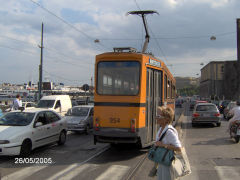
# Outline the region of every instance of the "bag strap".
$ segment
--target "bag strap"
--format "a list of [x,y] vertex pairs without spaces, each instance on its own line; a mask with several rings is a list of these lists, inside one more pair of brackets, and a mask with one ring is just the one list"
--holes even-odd
[[173,131],[175,131],[171,128],[168,128],[161,136],[159,140],[159,141],[163,141],[162,140],[166,134],[168,130],[169,129]]

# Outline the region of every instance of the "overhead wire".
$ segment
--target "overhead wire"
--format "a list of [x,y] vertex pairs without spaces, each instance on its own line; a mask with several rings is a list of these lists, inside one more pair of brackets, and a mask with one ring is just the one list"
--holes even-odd
[[[31,2],[35,4],[48,13],[55,17],[59,20],[65,24],[69,26],[78,32],[82,34],[93,42],[98,38],[94,38],[88,35],[88,34],[81,30],[77,28],[73,25],[62,18],[58,16],[46,8],[44,7],[40,4],[39,3],[32,0],[30,0]],[[96,43],[99,44],[104,48],[108,50],[110,49],[105,46],[100,42]]]
[[82,83],[78,81],[80,80],[73,80],[65,78],[61,76],[56,75],[56,74],[51,73],[47,72],[49,71],[43,70],[44,72],[54,77],[56,77],[62,80],[62,79],[68,81],[73,82],[75,82]]
[[[59,62],[65,63],[66,64],[71,65],[75,67],[83,68],[87,68],[91,69],[89,67],[81,65],[76,64],[66,61],[59,59],[61,58],[46,56],[48,55],[44,55],[45,58],[50,59],[54,59],[54,58]],[[30,54],[36,56],[34,55],[39,55],[39,53],[36,53],[20,49],[15,48],[13,47],[2,45],[0,43],[0,47],[3,48],[12,49],[10,50],[18,51],[24,53]]]
[[[153,32],[150,27],[149,25],[148,27],[151,32],[151,34],[152,34],[157,45],[157,46],[162,54],[162,55],[165,59],[166,63],[167,62],[167,58],[165,54],[160,46],[160,45],[155,37],[154,33]],[[140,11],[141,9],[138,3],[137,4],[137,0],[134,0],[136,5],[137,6]],[[147,22],[147,18],[145,18],[146,22],[147,25],[148,23]]]
[[[63,56],[71,59],[75,61],[77,60],[78,62],[83,63],[78,60],[80,59],[74,58],[61,52],[51,48],[45,47],[44,48],[44,49],[50,52],[54,51],[55,53],[56,51],[57,55]],[[12,40],[23,43],[30,45],[34,45],[37,46],[37,44],[28,42],[29,41],[25,41],[10,37],[6,36],[0,35],[0,38],[4,38]],[[21,50],[16,48],[10,47],[5,46],[1,45],[3,47],[15,50],[21,51],[25,51],[27,53],[32,53],[29,51]],[[86,62],[85,63],[89,64],[93,64],[95,63]],[[82,60],[86,61],[85,59]]]

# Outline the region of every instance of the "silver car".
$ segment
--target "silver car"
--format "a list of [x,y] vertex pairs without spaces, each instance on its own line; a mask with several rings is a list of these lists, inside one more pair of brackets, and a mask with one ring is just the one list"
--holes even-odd
[[218,109],[215,104],[211,103],[199,103],[201,104],[196,104],[193,111],[192,118],[192,124],[193,128],[196,124],[202,124],[213,123],[217,125],[218,127],[221,126],[221,120],[220,113]]
[[93,127],[93,114],[94,110],[93,105],[83,105],[79,106],[74,106],[73,108],[69,109],[65,117],[63,117],[67,120],[68,130],[68,131],[81,132],[85,132],[85,134],[89,134],[90,129]]

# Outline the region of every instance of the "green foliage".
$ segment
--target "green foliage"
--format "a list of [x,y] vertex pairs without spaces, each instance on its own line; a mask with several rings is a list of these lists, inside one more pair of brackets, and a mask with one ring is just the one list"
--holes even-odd
[[177,89],[177,94],[181,96],[192,96],[196,94],[199,94],[199,86],[196,86],[192,85],[194,86],[187,86],[181,89]]

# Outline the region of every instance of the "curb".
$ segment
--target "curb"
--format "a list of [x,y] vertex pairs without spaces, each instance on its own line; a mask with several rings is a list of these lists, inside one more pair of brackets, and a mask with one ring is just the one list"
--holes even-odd
[[182,124],[184,116],[184,110],[183,110],[178,120],[175,125],[175,128],[178,132],[179,137],[181,142],[183,142],[183,137]]

